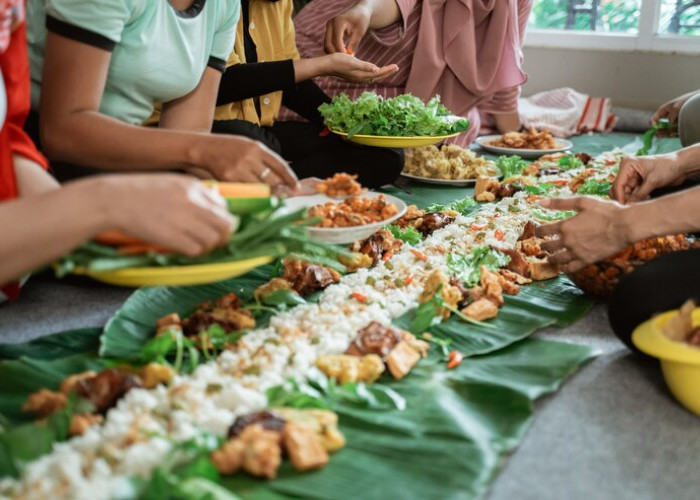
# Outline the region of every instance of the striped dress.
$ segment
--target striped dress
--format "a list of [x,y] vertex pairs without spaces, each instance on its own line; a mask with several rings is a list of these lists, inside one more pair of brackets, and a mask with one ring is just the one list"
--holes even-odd
[[[316,78],[317,84],[330,96],[345,92],[353,99],[365,91],[371,91],[388,98],[405,93],[405,88],[411,68],[413,54],[418,38],[422,6],[422,0],[396,0],[402,16],[401,22],[380,30],[370,31],[362,40],[356,50],[356,57],[381,67],[392,64],[397,64],[399,68],[398,72],[385,80],[372,84],[364,84],[349,82],[330,76]],[[312,0],[295,18],[296,40],[301,58],[317,57],[324,55],[324,41],[326,22],[356,4],[358,0]],[[507,113],[516,112],[519,88],[505,90],[479,102],[479,108],[486,113]],[[468,132],[459,136],[454,142],[463,146],[470,144],[478,133],[480,126],[480,118],[479,109],[473,108],[467,116],[472,124]],[[523,33],[531,5],[529,0],[518,2],[525,7],[518,21],[521,33]],[[291,112],[286,112],[283,116],[287,119],[294,119]]]

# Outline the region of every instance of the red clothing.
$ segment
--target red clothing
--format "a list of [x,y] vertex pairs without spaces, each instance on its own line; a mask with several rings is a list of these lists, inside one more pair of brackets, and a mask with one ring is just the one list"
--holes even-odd
[[[24,23],[24,2],[20,0],[0,2],[0,68],[2,72],[6,95],[7,109],[5,120],[0,131],[0,202],[16,198],[18,193],[12,155],[19,155],[35,162],[44,168],[48,168],[48,161],[38,150],[23,128],[25,122],[30,110],[30,76],[26,37],[26,27]],[[19,295],[19,283],[13,283],[0,287],[0,291],[14,301]]]

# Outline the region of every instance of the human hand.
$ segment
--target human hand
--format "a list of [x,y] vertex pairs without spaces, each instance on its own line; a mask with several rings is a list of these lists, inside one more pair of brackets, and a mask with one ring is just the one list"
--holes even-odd
[[190,256],[201,255],[227,242],[234,228],[234,219],[228,210],[226,202],[219,194],[192,177],[173,174],[134,174],[130,175],[104,175],[80,182],[94,184],[90,191],[96,198],[95,203],[105,214],[105,229],[114,229],[157,246]]
[[333,53],[324,56],[326,67],[324,73],[328,75],[333,76],[357,83],[374,83],[384,79],[396,73],[399,69],[397,65],[393,64],[381,68],[369,62],[363,61],[349,54],[343,53]]
[[194,165],[209,172],[215,180],[231,182],[267,183],[274,189],[283,186],[294,189],[298,183],[298,179],[285,160],[261,143],[241,136],[211,134],[205,136],[199,144],[193,161]]
[[318,185],[323,181],[316,177],[309,177],[301,180],[297,188],[293,190],[289,190],[285,192],[279,192],[275,195],[286,198],[298,196],[308,196],[318,194]]
[[693,96],[699,92],[697,91],[693,91],[665,103],[660,106],[652,117],[651,122],[652,125],[656,125],[659,121],[659,120],[664,118],[668,119],[671,124],[676,124],[682,107]]
[[681,167],[680,162],[676,154],[641,157],[628,157],[623,159],[620,165],[619,172],[613,184],[610,194],[613,199],[623,204],[647,199],[653,190],[663,187],[681,184],[685,180],[685,175]]
[[623,212],[628,208],[616,202],[597,199],[592,197],[575,197],[571,198],[550,198],[541,200],[539,204],[546,208],[556,210],[574,210],[578,212],[577,216],[558,222],[540,226],[534,230],[538,237],[553,236],[557,237],[542,244],[542,248],[553,254],[548,261],[560,266],[567,272],[573,272],[616,253],[631,243],[632,225],[637,224],[636,220],[628,221],[628,217],[622,217]]
[[[356,5],[328,21],[326,28],[324,44],[325,51],[329,54],[338,52],[343,53],[355,50],[361,40],[369,29],[371,18],[371,11],[360,4]],[[348,39],[347,45],[344,41]]]

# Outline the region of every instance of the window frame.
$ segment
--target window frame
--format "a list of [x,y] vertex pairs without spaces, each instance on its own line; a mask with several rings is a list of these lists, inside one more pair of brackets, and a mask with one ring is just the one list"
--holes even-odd
[[679,53],[686,55],[700,55],[700,36],[690,36],[657,33],[662,0],[641,0],[639,26],[637,34],[603,32],[539,29],[528,28],[525,39],[525,47],[557,48],[629,52],[634,51],[648,52]]

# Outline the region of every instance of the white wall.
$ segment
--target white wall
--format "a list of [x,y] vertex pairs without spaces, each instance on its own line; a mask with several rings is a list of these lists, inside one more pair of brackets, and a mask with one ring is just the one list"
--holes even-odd
[[575,50],[534,47],[526,47],[524,51],[525,57],[525,69],[530,77],[522,94],[526,96],[544,90],[567,86],[593,96],[611,97],[615,106],[630,107],[644,109],[654,109],[661,103],[691,90],[700,89],[700,56],[655,53]]

